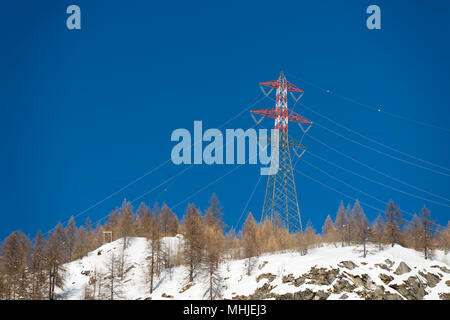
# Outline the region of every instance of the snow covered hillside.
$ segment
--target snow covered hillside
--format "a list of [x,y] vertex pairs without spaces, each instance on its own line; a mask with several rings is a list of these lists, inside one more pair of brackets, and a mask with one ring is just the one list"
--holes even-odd
[[[308,251],[307,255],[302,256],[297,252],[283,252],[263,255],[254,259],[255,263],[251,276],[246,275],[246,260],[226,261],[221,267],[221,275],[223,279],[223,287],[222,294],[224,299],[450,299],[450,254],[444,255],[443,251],[436,251],[434,260],[425,260],[421,253],[397,245],[393,247],[387,246],[380,252],[376,246],[369,245],[367,258],[363,258],[362,248],[354,246],[343,247],[330,245]],[[123,299],[203,299],[207,281],[200,274],[192,284],[186,281],[186,267],[179,266],[163,272],[154,282],[154,292],[150,294],[147,272],[149,255],[146,238],[129,238],[129,245],[125,251],[127,259],[127,273],[120,283],[120,289]],[[119,254],[122,249],[122,239],[106,244],[81,259],[65,265],[67,272],[64,290],[58,292],[63,299],[84,299],[86,289],[94,272],[104,270],[111,253]],[[174,255],[182,241],[182,235],[177,237],[163,238],[163,243]]]

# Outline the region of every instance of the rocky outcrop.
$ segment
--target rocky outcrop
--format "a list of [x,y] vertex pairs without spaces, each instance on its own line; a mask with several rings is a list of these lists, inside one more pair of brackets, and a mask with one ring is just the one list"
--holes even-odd
[[339,267],[346,268],[352,270],[358,266],[352,261],[341,261],[338,265]]
[[394,278],[391,276],[381,273],[380,275],[379,273],[379,277],[383,282],[383,283],[387,284],[393,280]]
[[405,298],[409,300],[422,300],[426,293],[424,284],[416,277],[411,276],[401,284],[400,285],[396,284],[393,284],[389,286],[398,292]]
[[262,279],[264,278],[268,279],[268,281],[269,283],[273,281],[276,277],[277,276],[271,273],[265,273],[263,274],[262,274],[256,277],[256,282],[258,282]]
[[[278,294],[271,291],[277,286],[272,284],[278,277],[271,273],[264,273],[256,277],[257,282],[263,279],[269,280],[264,285],[256,289],[255,292],[247,296],[236,296],[231,299],[258,299],[297,300],[321,300],[328,299],[331,294],[340,295],[338,299],[347,299],[350,293],[357,294],[360,298],[370,300],[422,300],[427,293],[426,288],[433,288],[442,280],[443,276],[439,273],[427,272],[427,270],[420,271],[404,280],[400,283],[396,280],[395,275],[402,275],[411,272],[411,268],[404,262],[400,262],[394,272],[390,273],[380,273],[378,276],[384,285],[379,282],[374,281],[367,273],[358,273],[353,270],[359,267],[354,261],[342,261],[338,264],[339,268],[312,267],[309,271],[296,278],[292,273],[282,276],[281,281],[284,284],[289,284],[302,289],[292,293]],[[386,270],[391,270],[395,263],[387,259],[381,264],[374,264]],[[439,294],[440,299],[450,299],[450,294],[444,293]],[[447,286],[450,286],[450,281],[446,281]],[[307,284],[307,288],[301,287]]]
[[401,275],[407,273],[411,271],[411,269],[406,263],[402,262],[401,262],[394,273],[397,275]]
[[419,272],[420,275],[425,278],[426,281],[428,286],[430,287],[434,287],[440,282],[441,278],[441,277],[432,273],[427,273]]

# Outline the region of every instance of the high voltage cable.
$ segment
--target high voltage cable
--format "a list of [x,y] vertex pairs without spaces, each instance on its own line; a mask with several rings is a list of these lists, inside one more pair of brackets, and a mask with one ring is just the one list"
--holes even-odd
[[[86,213],[119,193],[133,185],[147,176],[156,171],[171,161],[171,159],[168,159],[163,162],[149,171],[138,178],[132,181],[126,185],[115,191],[103,199],[95,203],[95,204],[73,216],[75,218],[80,216]],[[257,99],[257,101],[252,103],[247,107],[241,111],[235,116],[228,120],[218,127],[219,129],[223,127],[238,117],[258,103],[267,97],[263,95],[260,99],[261,94],[260,92],[253,100]],[[198,142],[190,145],[190,148],[194,147],[202,141],[198,141]],[[52,231],[56,227],[54,227],[43,234],[45,235]],[[63,222],[63,225],[69,221],[70,219]]]
[[[300,159],[305,163],[328,176],[344,185],[373,199],[381,203],[382,204],[386,204],[387,202],[380,199],[357,188],[334,176],[330,174],[324,170],[318,167],[303,159]],[[405,210],[402,210],[406,213],[412,216],[413,214]]]
[[[450,174],[445,173],[426,167],[422,166],[406,160],[397,157],[379,150],[372,147],[366,145],[355,140],[342,135],[333,130],[326,127],[316,122],[314,122],[314,124],[338,136],[351,142],[359,145],[370,150],[391,158],[423,169],[438,174],[450,177]],[[310,108],[305,105],[301,103],[299,103],[299,104],[312,111]],[[443,167],[445,169],[450,171],[450,169]],[[269,97],[269,99],[270,99],[274,101],[273,99]],[[425,160],[419,159],[422,161],[427,161]],[[401,153],[403,153],[400,151],[396,151]],[[411,157],[415,157],[413,156],[409,155]],[[436,166],[440,166],[438,165],[434,164]],[[369,139],[371,138],[366,137]]]
[[[206,186],[202,187],[186,198],[179,202],[174,206],[169,208],[174,209],[187,200],[193,197],[213,184],[219,181],[223,178],[236,170],[247,163],[244,163],[234,168],[215,180],[211,182]],[[142,198],[158,188],[179,176],[183,174],[188,170],[194,166],[194,164],[190,164],[189,166],[176,174],[170,177],[163,182],[140,195],[136,198],[130,202],[131,204]],[[104,216],[95,222],[97,223],[105,218],[109,216],[109,212],[108,214]],[[230,141],[224,146],[226,147],[234,141]],[[253,159],[258,154],[256,154],[250,159],[249,160]],[[256,124],[251,127],[252,129],[258,125]],[[236,137],[246,134],[244,132]],[[223,144],[222,147],[223,150]]]
[[262,176],[263,175],[259,175],[259,177],[255,186],[243,210],[242,211],[237,223],[236,223],[234,227],[235,231],[240,222],[244,214],[247,209],[250,202],[253,197],[254,194],[261,180]]
[[407,195],[413,197],[423,200],[431,202],[442,206],[449,207],[448,205],[429,199],[413,194],[382,183],[380,182],[364,176],[346,168],[340,166],[322,157],[317,155],[310,151],[307,153],[321,160],[342,170],[364,179],[370,182],[380,185],[384,187]]
[[371,208],[376,211],[379,212],[383,212],[383,210],[381,210],[378,208],[372,206],[348,195],[334,188],[329,186],[326,184],[321,182],[301,171],[297,169],[293,169],[298,173],[299,173],[317,183],[331,190],[348,198],[354,201],[358,200],[360,203],[367,207]]
[[340,151],[335,148],[332,147],[311,135],[312,134],[308,134],[309,137],[315,141],[323,145],[329,149],[365,167],[371,170],[392,180],[405,185],[407,186],[428,194],[448,201],[448,199],[441,197],[440,196],[415,186],[401,180],[385,173],[370,166]]
[[347,97],[332,90],[326,89],[318,85],[308,81],[295,76],[294,78],[296,78],[301,82],[307,83],[311,86],[316,88],[327,94],[330,94],[347,101],[352,103],[366,108],[372,111],[379,113],[383,113],[390,116],[403,120],[425,126],[450,132],[450,130],[433,124],[427,123],[410,118],[400,115],[385,111],[370,105],[362,103],[354,99]]
[[333,133],[333,134],[351,142],[359,145],[370,150],[391,158],[408,164],[428,171],[433,172],[440,175],[449,176],[450,178],[450,174],[445,173],[416,164],[407,160],[402,159],[371,147],[352,139],[340,134],[335,131],[324,126],[319,124],[320,123],[315,122],[314,124],[329,132]]
[[409,157],[418,161],[432,165],[445,170],[450,171],[450,169],[448,168],[434,163],[420,158],[401,151],[397,149],[373,139],[345,126],[334,120],[324,115],[310,107],[309,107],[302,103],[298,103],[308,110],[316,114],[334,124],[354,134],[364,138],[368,140],[381,146],[396,152],[405,156]]

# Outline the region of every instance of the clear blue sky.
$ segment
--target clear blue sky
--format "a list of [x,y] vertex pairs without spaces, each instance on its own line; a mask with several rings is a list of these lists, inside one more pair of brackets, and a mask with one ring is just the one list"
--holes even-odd
[[[1,50],[0,69],[0,134],[2,138],[0,164],[0,240],[18,228],[33,237],[38,229],[45,231],[79,213],[169,158],[171,149],[170,134],[176,128],[192,128],[194,120],[202,120],[205,128],[217,127],[247,107],[260,92],[258,82],[276,79],[282,69],[289,80],[304,90],[302,103],[356,131],[402,151],[449,168],[450,66],[449,25],[450,5],[443,1],[224,1],[46,1],[19,1],[4,2],[0,15]],[[334,135],[314,125],[310,132],[312,136],[381,171],[444,198],[450,198],[450,177],[421,169],[368,150]],[[190,200],[204,209],[212,192],[216,192],[224,207],[226,224],[235,225],[259,176],[259,165],[240,168]],[[441,225],[449,220],[449,208],[384,188],[331,166],[307,153],[304,159],[353,186],[383,200],[393,199],[402,209],[417,213],[425,203]],[[173,206],[193,192],[229,171],[233,166],[203,166],[194,168],[142,199],[151,206],[155,201]],[[296,180],[304,223],[309,219],[319,230],[327,214],[335,215],[340,200],[350,200],[297,173]],[[169,164],[79,217],[76,223],[83,223],[88,215],[95,222],[122,203],[123,198],[134,199],[184,168]],[[357,173],[391,186],[448,205],[447,201],[394,182],[333,152],[307,136],[303,141],[311,152]],[[301,161],[296,167],[322,183],[382,210],[384,205],[334,180]],[[294,110],[314,122],[378,149],[383,148],[347,132],[297,104]],[[82,13],[82,31],[69,31],[66,27],[66,7],[71,4],[80,5]],[[371,31],[366,28],[366,7],[371,4],[380,5],[382,14],[382,30]],[[265,186],[263,179],[247,209],[260,216]],[[254,124],[248,112],[229,124],[226,128],[248,128]],[[378,112],[325,93],[310,83],[373,107],[383,109]],[[446,130],[432,128],[389,116],[387,112],[442,127]],[[363,205],[368,218],[375,219],[377,211]],[[254,108],[273,107],[273,102],[266,99]],[[184,212],[187,202],[174,209],[179,217]],[[290,135],[300,138],[300,130],[292,125]],[[399,157],[427,167],[432,166],[395,154]],[[264,126],[272,127],[272,120],[264,120]]]

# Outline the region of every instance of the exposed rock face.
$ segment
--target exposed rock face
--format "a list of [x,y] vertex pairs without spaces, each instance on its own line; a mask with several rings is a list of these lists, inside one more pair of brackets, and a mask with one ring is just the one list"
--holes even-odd
[[358,266],[352,261],[342,261],[337,265],[340,267],[346,268],[352,270]]
[[450,269],[449,269],[444,266],[442,266],[434,265],[430,267],[435,268],[439,268],[442,272],[449,273],[450,273]]
[[398,292],[404,297],[409,300],[419,300],[423,299],[423,298],[426,293],[424,285],[417,277],[410,276],[407,280],[403,282],[404,283],[399,285],[395,284],[389,286],[394,289]]
[[[292,273],[282,276],[281,283],[288,284],[298,287],[305,285],[319,286],[318,291],[309,287],[293,293],[278,294],[271,292],[276,286],[270,284],[278,277],[271,273],[263,273],[256,277],[257,283],[262,279],[269,279],[263,286],[256,289],[254,293],[248,296],[236,296],[232,299],[267,299],[272,298],[282,300],[322,300],[327,299],[332,294],[342,294],[338,299],[348,299],[348,293],[355,293],[361,298],[371,300],[400,300],[404,299],[413,300],[421,300],[427,294],[426,287],[435,287],[442,279],[442,275],[436,274],[429,272],[419,272],[419,276],[411,276],[406,280],[401,283],[395,283],[391,284],[395,278],[393,275],[382,273],[378,276],[382,282],[390,288],[378,284],[366,273],[358,274],[354,274],[350,271],[358,267],[353,261],[343,261],[337,265],[348,270],[313,267],[307,272],[296,278]],[[400,275],[410,272],[411,268],[403,262],[401,262],[394,273]],[[395,262],[385,259],[386,264],[382,264],[387,269],[393,266]],[[450,294],[444,293],[440,295],[440,299],[450,299]],[[448,280],[446,284],[450,286],[450,282]]]
[[450,300],[450,293],[440,293],[439,296],[440,299],[443,300]]
[[394,278],[391,276],[384,274],[380,274],[379,277],[385,284],[387,284],[393,280]]
[[403,262],[401,262],[394,273],[397,275],[401,275],[407,273],[411,271],[411,268]]
[[293,274],[288,274],[287,276],[283,276],[282,281],[282,283],[290,283],[297,287],[298,287],[305,283],[306,278],[302,276],[298,277],[299,278],[294,278]]
[[431,273],[427,273],[419,272],[419,274],[425,278],[428,285],[428,286],[433,287],[435,287],[440,281],[441,279],[442,278],[437,275]]
[[264,278],[268,279],[269,282],[272,282],[276,277],[276,275],[269,273],[266,273],[262,274],[258,276],[257,275],[256,281],[259,282],[260,280]]

